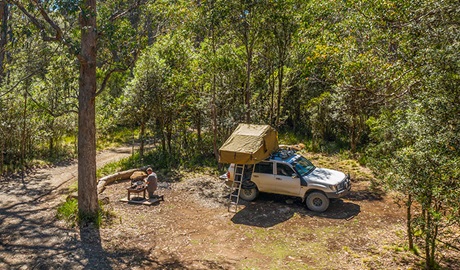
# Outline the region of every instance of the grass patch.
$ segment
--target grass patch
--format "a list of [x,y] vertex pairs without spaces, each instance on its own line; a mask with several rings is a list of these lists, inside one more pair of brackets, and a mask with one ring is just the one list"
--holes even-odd
[[78,214],[78,203],[77,199],[68,199],[68,200],[59,206],[57,210],[57,218],[66,222],[69,226],[74,227],[78,224],[78,219],[79,221]]
[[69,193],[73,193],[78,191],[78,181],[74,181],[73,183],[69,185],[68,190]]
[[72,198],[65,201],[65,202],[58,206],[56,217],[61,220],[65,221],[70,227],[74,227],[79,224],[86,223],[94,223],[96,227],[101,227],[105,223],[109,223],[113,219],[115,215],[111,211],[104,209],[103,205],[99,203],[99,210],[96,217],[84,217],[79,215],[78,208],[78,202],[76,198]]
[[304,143],[306,145],[311,145],[311,140],[308,139],[304,136],[299,135],[294,133],[295,132],[282,132],[278,133],[278,138],[279,144],[286,144],[291,145],[300,143]]
[[163,178],[169,179],[176,182],[182,175],[180,172],[196,172],[217,175],[219,174],[217,163],[214,156],[196,154],[196,156],[177,156],[171,155],[157,148],[152,149],[152,150],[145,152],[143,158],[141,158],[138,152],[128,157],[115,162],[109,163],[100,168],[96,172],[96,177],[98,178],[115,173],[116,172],[137,168],[149,165],[153,168],[155,172]]
[[136,153],[132,155],[114,162],[108,163],[103,166],[96,171],[96,177],[98,178],[115,173],[116,172],[127,170],[143,166],[148,164],[150,163],[145,163],[144,165],[140,159],[139,154],[140,153]]
[[[286,233],[285,229],[281,228],[272,230],[264,228],[252,228],[244,232],[245,237],[249,238],[253,251],[259,253],[270,260],[264,264],[263,269],[314,269],[326,267],[330,261],[328,260],[325,261],[320,259],[324,254],[328,254],[327,244],[329,236],[338,234],[342,230],[335,227],[322,228],[319,230],[308,227],[300,226],[296,228],[289,227],[293,230],[291,233]],[[259,269],[260,264],[255,263],[251,260],[247,260],[241,265],[243,269]]]
[[122,171],[138,167],[139,163],[138,165],[139,159],[138,154],[134,154],[136,155],[132,156],[118,160],[118,161],[105,164],[104,166],[96,170],[96,178],[100,178],[104,176],[112,174],[115,172]]
[[341,171],[345,173],[350,173],[352,179],[359,181],[375,181],[375,178],[371,170],[361,165],[348,151],[344,151],[340,154],[334,155],[327,155],[309,152],[304,151],[303,154],[307,159],[311,160],[314,165],[318,167],[333,169]]
[[100,150],[105,149],[111,147],[116,147],[124,144],[131,143],[134,141],[138,141],[138,135],[139,133],[138,128],[133,129],[132,127],[120,127],[118,126],[103,134],[98,134],[97,139],[97,149]]

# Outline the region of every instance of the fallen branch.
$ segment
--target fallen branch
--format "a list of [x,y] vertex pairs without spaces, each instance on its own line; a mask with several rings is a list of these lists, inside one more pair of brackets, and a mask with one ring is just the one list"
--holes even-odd
[[105,186],[118,180],[125,180],[130,179],[131,176],[134,172],[139,171],[144,171],[150,166],[148,165],[149,166],[144,166],[140,168],[137,168],[124,171],[120,172],[100,178],[97,185],[97,193],[100,194],[105,190]]

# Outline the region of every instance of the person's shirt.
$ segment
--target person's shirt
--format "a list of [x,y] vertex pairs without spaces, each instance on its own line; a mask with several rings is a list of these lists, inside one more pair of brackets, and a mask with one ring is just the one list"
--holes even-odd
[[147,180],[148,183],[156,183],[157,179],[157,175],[153,172],[152,173],[148,175]]

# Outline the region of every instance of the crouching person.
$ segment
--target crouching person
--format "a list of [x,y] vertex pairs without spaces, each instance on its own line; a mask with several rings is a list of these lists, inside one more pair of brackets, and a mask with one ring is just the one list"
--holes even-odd
[[148,175],[146,179],[147,185],[147,189],[149,196],[149,198],[150,200],[154,198],[155,197],[154,193],[157,189],[158,186],[157,181],[157,175],[153,172],[152,168],[148,167],[147,172]]

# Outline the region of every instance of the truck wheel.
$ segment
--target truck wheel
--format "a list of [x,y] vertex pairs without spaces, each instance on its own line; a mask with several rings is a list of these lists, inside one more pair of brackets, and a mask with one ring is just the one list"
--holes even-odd
[[254,188],[246,189],[241,189],[240,192],[240,198],[246,201],[252,201],[257,197],[259,192],[257,188],[255,186]]
[[328,208],[329,204],[329,200],[326,196],[326,195],[321,192],[312,192],[307,196],[306,200],[306,204],[309,209],[316,212],[323,212]]

